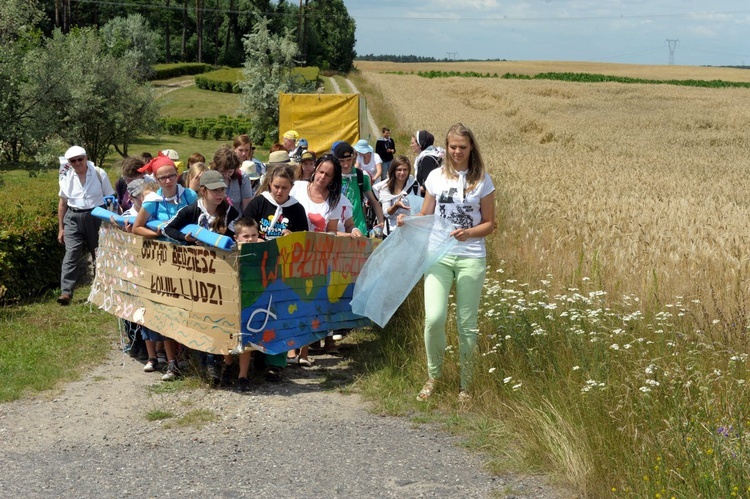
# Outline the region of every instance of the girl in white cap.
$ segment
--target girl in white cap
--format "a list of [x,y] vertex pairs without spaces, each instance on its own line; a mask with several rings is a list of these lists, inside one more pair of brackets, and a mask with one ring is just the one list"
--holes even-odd
[[367,173],[376,182],[380,180],[382,173],[382,161],[379,155],[373,152],[373,148],[368,143],[365,139],[361,139],[354,145],[354,149],[357,153],[357,158],[355,167],[359,168]]

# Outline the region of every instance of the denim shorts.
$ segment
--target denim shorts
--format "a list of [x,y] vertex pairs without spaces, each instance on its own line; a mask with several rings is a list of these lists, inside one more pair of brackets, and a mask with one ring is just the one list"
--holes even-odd
[[144,341],[163,341],[166,339],[163,335],[144,326],[141,326],[141,336]]

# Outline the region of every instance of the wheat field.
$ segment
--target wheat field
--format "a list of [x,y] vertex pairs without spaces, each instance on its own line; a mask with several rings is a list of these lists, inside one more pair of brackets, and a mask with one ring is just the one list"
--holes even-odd
[[[530,276],[555,275],[565,285],[585,276],[595,280],[604,290],[665,301],[677,296],[708,300],[727,313],[738,308],[737,290],[747,293],[750,280],[748,251],[750,247],[750,139],[748,135],[750,89],[708,89],[676,86],[607,83],[601,84],[469,78],[430,78],[379,73],[387,65],[379,63],[361,69],[363,79],[388,98],[399,130],[429,129],[441,143],[449,126],[459,120],[474,130],[497,189],[499,228],[491,243],[496,255],[513,268],[526,270]],[[636,73],[620,67],[622,76],[684,78],[721,78],[739,81],[744,71],[704,68],[666,67],[638,66]],[[529,63],[525,69],[520,63],[510,71],[532,73],[547,63]],[[556,65],[543,70],[577,71],[594,65]],[[613,68],[597,66],[596,73],[615,74]],[[475,63],[452,70],[480,70]],[[484,67],[495,67],[503,63],[484,63]]]

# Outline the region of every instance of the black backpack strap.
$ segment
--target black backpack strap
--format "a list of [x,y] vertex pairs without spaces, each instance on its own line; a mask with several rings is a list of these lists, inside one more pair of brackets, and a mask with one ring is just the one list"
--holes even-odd
[[363,173],[360,169],[355,167],[357,178],[358,188],[359,186],[360,202],[364,204],[364,186]]

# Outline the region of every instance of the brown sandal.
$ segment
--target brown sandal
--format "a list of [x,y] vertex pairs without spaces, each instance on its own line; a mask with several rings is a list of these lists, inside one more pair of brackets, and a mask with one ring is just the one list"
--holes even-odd
[[431,397],[435,389],[435,380],[431,378],[426,381],[426,382],[422,388],[417,396],[417,401],[425,401]]

